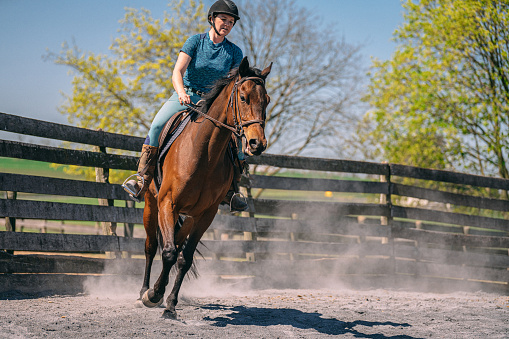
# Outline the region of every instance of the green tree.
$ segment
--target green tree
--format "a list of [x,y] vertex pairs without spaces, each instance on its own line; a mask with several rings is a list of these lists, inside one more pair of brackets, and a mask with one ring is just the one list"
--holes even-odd
[[365,145],[370,144],[378,156],[391,162],[441,169],[455,169],[485,175],[497,175],[503,178],[509,178],[507,159],[509,147],[509,2],[505,0],[423,0],[416,2],[409,0],[405,3],[405,22],[394,34],[398,46],[390,61],[374,61],[371,81],[366,99],[373,109],[365,116],[360,131],[364,137]]

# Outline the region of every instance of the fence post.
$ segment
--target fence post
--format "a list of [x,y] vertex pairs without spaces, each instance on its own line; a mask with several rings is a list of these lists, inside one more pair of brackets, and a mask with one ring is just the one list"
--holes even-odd
[[[289,241],[292,242],[298,241],[297,240],[295,233],[296,232],[290,232],[289,235]],[[291,216],[291,220],[298,220],[299,217],[297,213],[292,213]],[[295,256],[293,253],[289,253],[289,259],[291,260],[295,260]],[[292,246],[293,248],[293,245]]]
[[[358,245],[361,245],[366,243],[366,236],[364,235],[358,235],[360,236],[356,236]],[[360,224],[364,224],[366,219],[366,217],[364,216],[357,216],[357,223]],[[358,257],[360,260],[366,257],[361,253],[363,252],[359,253]],[[383,222],[380,223],[383,225]],[[385,217],[380,217],[383,218]]]
[[[213,240],[225,241],[228,240],[228,234],[225,233],[224,234],[222,230],[218,229],[213,229],[212,232]],[[211,256],[213,260],[219,260],[221,259],[222,253],[220,252],[213,252]],[[223,213],[219,208],[217,212],[220,215],[224,214]]]
[[392,270],[391,275],[392,273],[393,282],[395,282],[396,274],[395,249],[394,232],[394,227],[392,213],[392,199],[391,195],[392,191],[391,182],[391,168],[389,163],[384,162],[387,166],[388,175],[380,175],[380,182],[387,182],[387,194],[380,194],[380,203],[388,206],[390,212],[388,217],[381,216],[381,225],[387,225],[389,228],[389,237],[382,240],[382,243],[388,244],[392,250],[392,254],[390,258],[390,266]]
[[[388,194],[380,194],[380,204],[387,205],[391,208],[391,204],[390,206],[389,204],[391,200],[390,193],[390,185],[391,187],[390,178],[390,172],[389,175],[380,175],[380,179],[379,177],[380,182],[386,182],[387,184],[388,190]],[[381,225],[388,225],[388,221],[389,217],[381,216]],[[389,238],[386,238],[382,239],[382,244],[386,244],[389,242]],[[390,169],[389,165],[388,168]]]
[[[96,182],[109,183],[109,168],[101,168],[95,167],[96,177]],[[116,229],[117,225],[116,222],[101,222],[103,235],[116,235]],[[107,199],[99,198],[98,201],[100,206],[114,206],[114,199]],[[94,151],[106,154],[106,147],[102,146],[94,146]],[[114,252],[106,252],[106,257],[115,257]],[[98,131],[102,131],[102,129],[98,129]]]
[[[6,231],[15,232],[16,230],[16,218],[10,217],[6,217],[5,220],[5,225]],[[7,199],[14,200],[18,199],[17,198],[17,192],[11,191],[7,191],[6,194]],[[6,252],[10,254],[14,254],[14,250],[6,250]]]
[[[222,240],[220,230],[214,229],[213,232],[213,240]],[[220,260],[220,253],[216,252],[213,252],[212,255],[211,254],[213,260]]]
[[[247,178],[247,181],[245,189],[247,196],[249,207],[249,212],[242,212],[243,217],[248,217],[252,219],[254,219],[254,204],[251,189],[249,178]],[[255,241],[256,239],[256,234],[252,232],[244,232],[243,236],[243,240],[248,241]],[[250,262],[252,262],[256,261],[255,258],[255,254],[251,252],[246,252],[246,260]]]
[[[99,168],[95,167],[96,178],[96,182],[105,183],[109,183],[109,168]],[[104,235],[116,235],[116,226],[117,226],[115,222],[102,222],[102,229]],[[114,199],[107,199],[99,198],[98,200],[100,206],[114,206]],[[102,153],[106,154],[106,148],[102,146],[94,146],[94,150]]]
[[[16,232],[16,218],[10,217],[6,217],[5,219],[5,223],[6,231]],[[6,194],[7,199],[14,200],[18,199],[17,198],[17,192],[9,191],[7,191]]]
[[[124,223],[124,236],[129,238],[133,238],[134,236],[134,224],[132,223]],[[125,203],[126,208],[135,208],[135,202],[131,200],[126,200],[126,205]]]
[[[422,263],[421,257],[422,257],[421,253],[420,248],[422,244],[417,240],[414,241],[416,257],[415,262],[414,275],[416,280],[420,280],[420,268],[419,268],[421,261]],[[418,231],[423,229],[423,225],[421,220],[416,220],[415,223],[415,227]]]
[[[124,223],[124,237],[129,238],[133,238],[134,236],[134,224],[132,223]],[[134,208],[135,206],[135,202],[131,200],[126,200],[126,208]],[[126,258],[130,258],[131,257],[131,253],[129,252],[125,252],[125,256]]]

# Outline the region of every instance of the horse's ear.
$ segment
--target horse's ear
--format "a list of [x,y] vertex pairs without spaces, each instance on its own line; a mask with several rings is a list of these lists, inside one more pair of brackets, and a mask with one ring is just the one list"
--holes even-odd
[[270,65],[261,72],[261,76],[264,78],[266,78],[270,72],[273,64],[271,61]]
[[242,60],[239,67],[239,73],[241,77],[243,77],[248,76],[249,70],[249,63],[247,57],[247,56],[242,59]]

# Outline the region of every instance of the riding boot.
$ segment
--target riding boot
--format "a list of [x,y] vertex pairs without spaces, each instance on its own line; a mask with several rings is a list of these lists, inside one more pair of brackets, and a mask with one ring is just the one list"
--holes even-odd
[[142,148],[141,156],[138,162],[138,170],[136,176],[135,174],[137,180],[132,179],[127,181],[122,185],[126,191],[134,201],[139,202],[144,201],[144,196],[152,180],[154,173],[157,160],[158,147],[148,145],[144,144]]
[[238,212],[246,211],[249,207],[244,198],[242,198],[240,192],[239,194],[238,182],[240,182],[241,176],[240,169],[236,166],[234,166],[234,177],[231,185],[229,190],[226,195],[221,204],[225,204],[230,206],[231,211],[240,211]]
[[245,202],[243,198],[241,198],[241,194],[233,188],[233,184],[229,190],[222,202],[222,204],[225,204],[230,206],[231,211],[236,211],[240,212],[245,211],[249,208],[248,204]]

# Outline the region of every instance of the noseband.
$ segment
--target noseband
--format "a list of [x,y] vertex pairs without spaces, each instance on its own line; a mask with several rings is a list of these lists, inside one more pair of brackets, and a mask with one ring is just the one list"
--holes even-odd
[[[234,123],[234,127],[223,123],[213,118],[207,114],[202,112],[189,104],[185,104],[190,110],[199,114],[222,127],[229,129],[233,133],[240,139],[244,134],[243,127],[258,123],[263,127],[266,121],[259,119],[255,119],[243,122],[238,104],[238,86],[246,81],[250,80],[256,83],[258,83],[264,86],[266,81],[260,77],[244,77],[239,80],[235,83],[229,98],[228,107],[232,108],[233,117]],[[238,113],[238,117],[240,121],[237,121],[237,117],[236,110]]]

